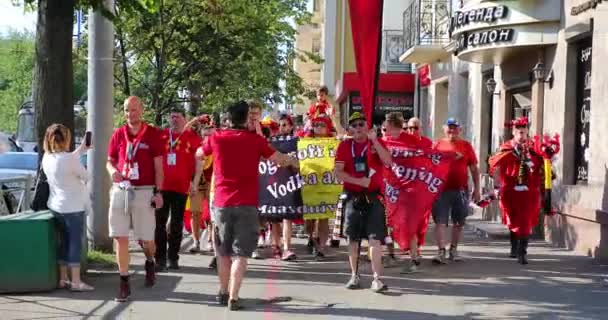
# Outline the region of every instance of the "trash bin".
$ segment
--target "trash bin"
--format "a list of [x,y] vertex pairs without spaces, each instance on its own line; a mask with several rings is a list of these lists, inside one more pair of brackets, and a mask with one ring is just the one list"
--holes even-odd
[[42,291],[55,289],[58,280],[57,259],[57,235],[54,217],[48,210],[38,212],[28,212],[0,217],[0,263],[0,293],[8,293]]

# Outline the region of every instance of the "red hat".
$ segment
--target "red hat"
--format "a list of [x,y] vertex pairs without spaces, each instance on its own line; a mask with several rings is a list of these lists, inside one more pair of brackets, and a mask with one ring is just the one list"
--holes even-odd
[[527,117],[519,117],[505,124],[505,127],[510,128],[528,128],[529,126],[529,121]]
[[314,124],[316,122],[320,122],[325,123],[325,124],[329,131],[331,131],[333,128],[333,124],[330,118],[329,118],[325,116],[318,116],[314,118],[310,121]]

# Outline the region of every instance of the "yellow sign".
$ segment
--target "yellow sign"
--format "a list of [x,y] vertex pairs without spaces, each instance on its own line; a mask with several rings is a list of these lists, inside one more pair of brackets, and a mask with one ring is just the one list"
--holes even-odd
[[335,217],[337,203],[339,195],[342,191],[342,183],[338,181],[334,175],[334,169],[335,155],[339,141],[334,138],[300,138],[298,142],[298,157],[300,165],[300,174],[304,181],[302,193],[304,207],[302,209],[304,219],[308,220],[315,219],[329,219]]

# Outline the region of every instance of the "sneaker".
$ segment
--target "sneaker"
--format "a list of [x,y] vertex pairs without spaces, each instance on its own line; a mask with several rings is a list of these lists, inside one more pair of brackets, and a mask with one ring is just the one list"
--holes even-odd
[[393,268],[398,266],[399,265],[399,261],[397,260],[395,256],[384,256],[382,260],[383,260],[383,266],[386,268]]
[[325,254],[319,250],[316,250],[315,255],[315,260],[320,261],[326,260],[325,259]]
[[208,268],[213,270],[217,269],[217,258],[215,257],[213,257],[209,265],[208,264]]
[[313,240],[309,238],[308,242],[307,243],[307,251],[309,254],[313,254],[315,246]]
[[240,299],[236,300],[232,299],[228,302],[228,308],[232,311],[236,311],[244,309],[244,306],[240,303]]
[[168,269],[177,270],[181,269],[180,268],[177,260],[174,260],[169,262]]
[[282,257],[281,260],[284,261],[295,261],[297,258],[296,254],[292,251],[290,250],[288,250],[284,252]]
[[403,274],[410,274],[414,273],[418,271],[418,267],[419,263],[418,263],[414,260],[412,261],[411,261],[406,265],[403,267],[400,273]]
[[158,259],[156,259],[155,267],[155,271],[156,273],[160,273],[167,272],[167,266],[166,262]]
[[223,306],[227,306],[228,304],[229,299],[229,295],[226,293],[219,292],[216,297],[216,301],[217,301],[219,305]]
[[349,281],[347,282],[346,287],[346,288],[350,290],[359,289],[361,288],[360,283],[360,279],[359,275],[352,275]]
[[261,254],[259,249],[256,249],[252,254],[252,258],[257,260],[261,260],[262,258]]
[[449,260],[455,262],[459,262],[463,260],[461,256],[458,254],[457,247],[451,247],[449,251]]
[[375,278],[372,282],[370,289],[375,292],[378,293],[386,292],[388,290],[388,286],[381,281],[382,280]]
[[257,247],[258,248],[264,248],[265,246],[265,239],[264,232],[260,232],[260,234],[258,238]]
[[281,259],[282,257],[282,252],[279,246],[273,246],[272,250],[272,254],[275,259]]
[[432,263],[435,264],[446,264],[446,259],[445,254],[446,256],[446,250],[444,249],[439,249],[438,253],[439,254],[434,257],[433,256]]
[[119,292],[116,298],[115,299],[116,302],[125,302],[129,299],[131,292],[130,288],[130,284],[128,280],[122,280],[121,278],[119,288]]
[[194,254],[199,253],[201,251],[200,246],[200,242],[196,241],[189,250],[189,253]]
[[155,265],[153,261],[146,260],[145,265],[145,287],[150,287],[154,286],[155,282]]

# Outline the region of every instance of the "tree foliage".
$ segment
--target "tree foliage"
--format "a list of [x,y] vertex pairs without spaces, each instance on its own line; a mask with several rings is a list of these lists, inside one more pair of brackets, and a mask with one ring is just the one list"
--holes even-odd
[[[291,46],[297,34],[292,22],[300,23],[308,20],[311,16],[306,10],[306,0],[221,0],[209,1],[187,0],[163,0],[155,12],[119,8],[116,21],[117,41],[119,60],[115,73],[117,82],[123,94],[134,94],[142,96],[153,111],[154,121],[158,124],[171,105],[180,101],[177,90],[185,86],[201,98],[204,111],[220,110],[228,101],[249,98],[261,100],[269,104],[290,102],[305,91],[302,80],[293,70],[292,60],[297,57]],[[296,58],[309,59],[302,55]],[[285,83],[285,90],[280,86]]]
[[34,47],[34,35],[26,31],[13,31],[4,36],[0,36],[0,115],[0,131],[8,133],[15,133],[19,107],[31,96],[32,72],[34,61],[33,57]]

